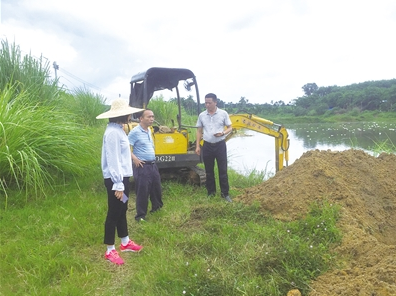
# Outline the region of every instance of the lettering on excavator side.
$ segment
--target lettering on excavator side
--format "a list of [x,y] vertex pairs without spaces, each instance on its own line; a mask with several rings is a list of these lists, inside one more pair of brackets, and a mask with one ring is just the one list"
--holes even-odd
[[242,121],[245,125],[250,126],[254,128],[256,128],[260,130],[261,128],[261,126],[250,120],[244,119]]
[[171,144],[173,144],[175,141],[172,137],[168,136],[166,137],[164,137],[164,143]]
[[159,162],[174,162],[175,160],[175,156],[169,155],[164,155],[160,156],[156,156],[156,161]]

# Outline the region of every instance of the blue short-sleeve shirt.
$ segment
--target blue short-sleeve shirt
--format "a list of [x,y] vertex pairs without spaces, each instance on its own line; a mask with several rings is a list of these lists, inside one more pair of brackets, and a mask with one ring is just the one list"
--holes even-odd
[[142,128],[139,123],[139,125],[132,129],[128,135],[128,139],[130,144],[133,148],[133,154],[138,158],[143,161],[155,161],[155,157],[154,142],[152,138],[151,131],[150,129],[147,131]]

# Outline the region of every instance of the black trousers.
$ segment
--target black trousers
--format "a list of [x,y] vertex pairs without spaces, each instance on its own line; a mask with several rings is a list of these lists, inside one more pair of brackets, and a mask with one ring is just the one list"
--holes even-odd
[[157,165],[154,163],[146,163],[141,167],[137,167],[133,164],[133,174],[135,182],[136,202],[136,214],[135,219],[138,220],[146,217],[147,213],[149,198],[151,202],[151,210],[155,211],[159,209],[163,206],[162,197],[161,179]]
[[[109,245],[114,245],[115,241],[115,231],[117,230],[118,237],[122,238],[128,236],[127,220],[126,215],[128,204],[128,200],[125,204],[115,196],[115,192],[112,188],[114,184],[110,178],[103,181],[107,190],[108,200],[108,209],[105,224],[104,244]],[[123,177],[124,190],[124,194],[129,197],[129,177]]]
[[227,149],[225,141],[218,142],[213,144],[205,141],[202,148],[202,155],[206,173],[206,186],[208,194],[216,193],[216,184],[214,174],[214,169],[215,161],[216,159],[218,170],[220,187],[222,195],[227,196],[229,193],[229,187],[227,169]]

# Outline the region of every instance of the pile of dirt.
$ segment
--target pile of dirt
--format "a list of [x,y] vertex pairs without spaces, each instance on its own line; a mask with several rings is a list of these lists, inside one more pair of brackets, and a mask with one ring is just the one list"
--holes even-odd
[[334,249],[344,260],[343,266],[338,269],[330,271],[316,279],[311,285],[312,289],[310,295],[396,295],[396,155],[384,153],[377,157],[372,156],[360,150],[351,149],[343,152],[321,151],[317,150],[306,152],[290,166],[277,173],[274,177],[257,186],[247,189],[245,193],[235,199],[247,203],[254,201],[259,201],[263,211],[269,212],[276,218],[287,221],[299,218],[308,212],[310,204],[317,200],[327,200],[332,203],[340,205],[341,209],[341,217],[338,224],[343,234],[342,244]]

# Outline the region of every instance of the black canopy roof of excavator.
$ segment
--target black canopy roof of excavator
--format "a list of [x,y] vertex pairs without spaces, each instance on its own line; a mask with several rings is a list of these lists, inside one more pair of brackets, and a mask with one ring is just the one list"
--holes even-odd
[[190,70],[181,68],[167,68],[153,67],[144,72],[141,72],[131,77],[131,81],[130,106],[140,108],[146,107],[154,92],[160,90],[166,89],[171,90],[177,86],[180,81],[189,79],[193,79],[194,84],[195,82],[195,77],[194,73]]

